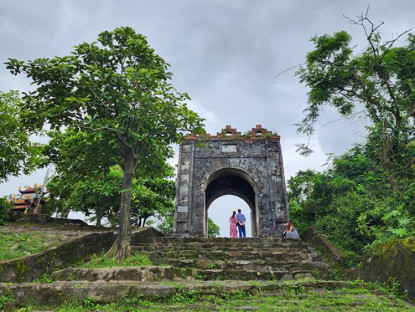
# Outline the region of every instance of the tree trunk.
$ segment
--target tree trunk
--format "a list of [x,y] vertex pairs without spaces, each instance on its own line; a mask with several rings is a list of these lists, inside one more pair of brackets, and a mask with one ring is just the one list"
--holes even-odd
[[102,225],[103,212],[101,210],[97,210],[96,213],[96,225],[97,227],[101,227]]
[[124,160],[125,162],[123,179],[122,184],[122,189],[121,202],[119,214],[119,225],[117,238],[113,245],[107,254],[110,255],[114,255],[118,259],[118,263],[121,264],[122,260],[129,256],[130,251],[131,235],[130,211],[131,207],[131,193],[132,181],[135,171],[137,163],[132,154],[132,152],[126,149],[124,152]]

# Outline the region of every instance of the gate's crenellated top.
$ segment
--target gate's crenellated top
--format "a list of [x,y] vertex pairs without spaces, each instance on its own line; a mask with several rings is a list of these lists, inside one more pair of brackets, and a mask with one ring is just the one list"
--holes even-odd
[[[246,202],[250,209],[252,233],[253,237],[278,236],[283,229],[283,224],[289,217],[280,141],[280,137],[259,125],[243,134],[229,125],[215,135],[206,134],[200,135],[189,134],[180,145],[177,181],[175,221],[175,233],[179,236],[207,236],[208,211],[209,207],[214,200],[224,195],[236,195]],[[230,209],[236,210],[237,206]]]
[[237,139],[252,140],[265,139],[263,138],[270,139],[275,139],[279,140],[281,138],[277,134],[264,128],[260,125],[256,125],[256,127],[247,132],[243,134],[235,129],[237,128],[233,128],[229,125],[226,126],[222,131],[217,133],[216,135],[212,135],[208,133],[199,135],[191,134],[186,135],[185,140],[201,140],[222,139],[220,140],[227,139]]

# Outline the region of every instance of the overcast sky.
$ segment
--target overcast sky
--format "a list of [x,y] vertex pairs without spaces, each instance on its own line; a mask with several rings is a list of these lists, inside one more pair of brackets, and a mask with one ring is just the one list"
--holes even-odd
[[[40,1],[0,0],[0,90],[6,92],[11,89],[23,91],[30,87],[30,82],[22,76],[12,76],[2,64],[10,57],[25,60],[41,57],[63,56],[69,54],[74,45],[95,40],[99,32],[121,26],[130,26],[147,37],[150,44],[171,66],[173,74],[173,85],[180,91],[187,92],[192,99],[190,103],[191,108],[205,118],[207,131],[214,134],[229,124],[244,133],[258,124],[281,135],[286,180],[300,170],[309,169],[321,170],[329,152],[339,155],[364,138],[364,122],[360,119],[337,121],[338,117],[330,108],[325,110],[312,143],[315,152],[312,157],[304,158],[295,153],[295,144],[304,143],[306,139],[297,133],[294,124],[301,121],[307,102],[307,90],[294,75],[295,69],[279,74],[287,69],[304,63],[306,53],[313,48],[310,38],[315,35],[330,34],[342,30],[348,31],[353,37],[357,52],[361,52],[365,46],[362,30],[358,26],[350,24],[342,15],[353,18],[365,12],[369,4],[369,15],[374,22],[385,21],[381,31],[384,39],[389,39],[406,30],[414,28],[415,4],[413,0],[385,1],[285,0],[121,0],[44,0]],[[209,211],[216,223],[228,218],[232,211],[240,207],[248,213],[248,207],[226,196],[214,202]],[[0,184],[0,196],[16,193],[19,185],[42,183],[46,170],[40,170],[29,177],[11,177],[7,183]],[[228,235],[228,226],[226,222],[220,228]]]

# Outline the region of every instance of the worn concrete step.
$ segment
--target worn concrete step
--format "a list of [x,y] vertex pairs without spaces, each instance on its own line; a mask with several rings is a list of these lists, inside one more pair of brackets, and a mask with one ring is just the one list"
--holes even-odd
[[267,267],[252,269],[243,269],[235,270],[230,268],[218,269],[210,269],[168,266],[164,267],[158,267],[151,266],[147,267],[120,267],[96,269],[73,268],[69,268],[54,272],[51,278],[55,281],[86,281],[90,282],[97,281],[135,281],[139,282],[172,281],[180,279],[193,280],[289,280],[303,278],[314,278],[315,270],[314,266],[311,269],[299,268],[287,270],[286,268],[276,268],[274,269]]
[[140,298],[151,301],[164,299],[168,299],[177,294],[184,295],[187,293],[197,293],[201,295],[212,295],[220,297],[225,297],[234,292],[238,291],[247,294],[267,294],[275,296],[289,288],[293,290],[297,287],[303,290],[312,290],[325,289],[329,290],[360,287],[363,286],[355,283],[340,281],[308,281],[304,280],[287,284],[283,282],[273,281],[238,281],[228,280],[226,281],[184,281],[172,282],[169,284],[156,282],[150,283],[142,283],[123,281],[101,282],[81,282],[77,281],[44,283],[0,284],[0,296],[12,296],[16,301],[16,306],[24,306],[35,305],[40,306],[47,305],[51,305],[55,306],[76,300],[93,300],[98,303],[110,303],[121,299],[136,298]]
[[123,267],[101,268],[92,269],[90,268],[68,268],[56,271],[51,276],[52,280],[57,281],[108,281],[106,282],[115,281],[127,281],[150,282],[165,280],[174,280],[180,278],[186,278],[187,276],[191,276],[191,270],[184,269],[170,266],[141,266],[137,267]]
[[148,257],[156,264],[167,264],[168,259],[196,259],[219,260],[232,260],[236,259],[245,260],[250,260],[259,259],[267,261],[290,259],[295,260],[311,260],[318,257],[316,254],[309,252],[301,252],[291,253],[275,252],[267,250],[259,251],[242,251],[208,250],[195,250],[149,251],[138,251],[133,247],[131,252],[149,256]]
[[166,251],[164,252],[173,251],[199,250],[202,251],[220,251],[224,252],[229,251],[240,251],[253,252],[264,251],[279,252],[287,254],[287,253],[310,252],[309,248],[307,246],[295,247],[288,246],[284,247],[280,246],[267,247],[261,246],[246,246],[220,245],[216,246],[208,245],[201,245],[185,244],[180,246],[170,245],[166,246],[155,244],[150,244],[148,245],[135,245],[131,247],[136,251]]
[[291,247],[295,248],[298,247],[302,248],[307,246],[302,240],[292,239],[268,238],[244,238],[240,239],[220,238],[180,238],[158,237],[150,237],[143,240],[137,241],[133,239],[132,241],[132,245],[137,246],[153,245],[177,247],[188,246],[202,246],[206,248],[213,248],[221,246],[252,247]]
[[328,265],[322,262],[298,261],[291,260],[277,261],[265,261],[260,259],[252,260],[215,261],[203,260],[201,259],[197,260],[189,259],[185,260],[181,259],[172,259],[167,262],[169,266],[184,268],[209,269],[232,270],[246,270],[269,271],[288,271],[286,272],[301,270],[306,270],[310,271],[317,270],[322,274],[326,276],[329,272]]

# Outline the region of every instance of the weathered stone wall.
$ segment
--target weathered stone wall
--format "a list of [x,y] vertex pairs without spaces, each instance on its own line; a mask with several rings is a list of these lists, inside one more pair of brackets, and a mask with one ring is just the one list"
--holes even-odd
[[283,224],[289,217],[285,185],[281,147],[279,137],[258,126],[246,135],[242,135],[228,125],[222,132],[215,137],[209,136],[205,138],[191,136],[180,145],[179,165],[176,198],[175,233],[180,236],[206,236],[207,210],[211,202],[220,196],[229,194],[238,196],[247,202],[251,210],[253,236],[276,236],[283,231]]
[[[92,254],[98,254],[109,249],[115,240],[116,233],[112,232],[89,233],[84,236],[70,240],[58,246],[47,249],[36,254],[16,259],[0,262],[0,282],[31,282],[45,274],[49,274],[57,269],[67,267],[82,260],[88,260]],[[152,228],[143,228],[133,232],[131,241],[132,245],[137,244],[152,237],[159,237],[164,236],[162,233]]]
[[402,290],[406,292],[411,299],[415,300],[415,238],[394,240],[379,244],[365,254],[359,274],[362,279],[373,282],[383,282],[388,281],[389,278],[394,278],[400,283]]
[[56,247],[45,250],[33,255],[11,260],[0,262],[0,282],[30,282],[40,277],[45,273],[49,274],[57,268],[62,268],[81,260],[86,259],[91,255],[95,253],[99,253],[110,248],[115,239],[115,233],[111,232],[105,233],[96,233],[88,234],[82,237],[73,239]]
[[333,267],[337,269],[343,270],[346,260],[346,255],[332,244],[325,234],[319,234],[317,227],[309,227],[304,233],[301,238],[312,246],[324,259],[327,262]]

